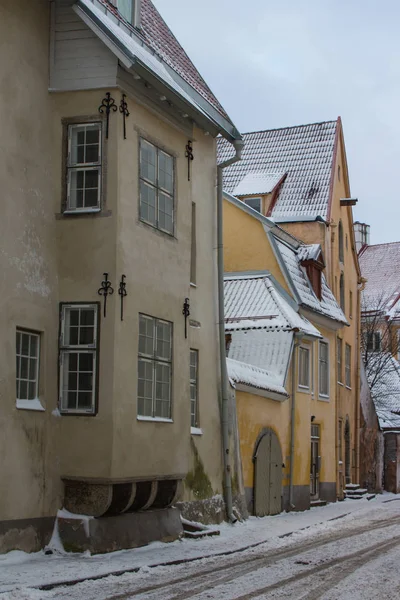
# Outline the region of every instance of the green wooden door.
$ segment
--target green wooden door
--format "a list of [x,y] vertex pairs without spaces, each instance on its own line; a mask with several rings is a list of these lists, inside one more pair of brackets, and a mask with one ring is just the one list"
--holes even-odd
[[282,482],[282,454],[280,444],[276,434],[271,430],[267,430],[258,443],[255,455],[254,511],[255,516],[275,515],[281,512]]

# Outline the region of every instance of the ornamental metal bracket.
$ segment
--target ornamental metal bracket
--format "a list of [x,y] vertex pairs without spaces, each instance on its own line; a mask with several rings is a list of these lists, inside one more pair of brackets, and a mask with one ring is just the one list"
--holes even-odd
[[194,159],[193,151],[192,142],[193,141],[189,140],[186,146],[185,158],[186,157],[188,161],[188,181],[190,181],[191,168],[191,163]]
[[125,298],[127,296],[126,283],[125,281],[126,277],[124,274],[121,276],[121,280],[119,284],[118,294],[120,295],[120,304],[121,302],[120,317],[121,321],[123,321],[124,297]]
[[119,108],[120,113],[122,113],[123,117],[123,125],[124,139],[126,139],[126,119],[130,114],[126,100],[126,95],[122,93],[122,96]]
[[108,279],[108,273],[104,273],[104,279],[101,283],[101,286],[98,291],[98,294],[103,296],[104,298],[104,319],[106,316],[107,298],[110,294],[110,296],[114,293],[114,289],[111,287],[111,283]]
[[103,98],[102,102],[98,109],[100,114],[106,114],[106,139],[108,139],[109,131],[109,119],[111,111],[115,112],[119,109],[115,103],[114,97],[112,99],[110,92],[107,92],[105,98]]
[[182,315],[183,313],[185,320],[185,339],[187,339],[187,320],[190,315],[190,309],[189,298],[185,298],[185,302],[184,300]]

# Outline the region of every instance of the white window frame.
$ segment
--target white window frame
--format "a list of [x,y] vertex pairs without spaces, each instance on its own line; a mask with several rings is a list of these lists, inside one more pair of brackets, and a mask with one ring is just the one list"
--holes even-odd
[[[190,351],[190,395],[191,417],[191,429],[200,427],[199,424],[198,388],[199,358],[199,350],[191,348]],[[192,367],[195,368],[195,377],[192,379],[191,374]],[[192,356],[196,357],[194,365],[192,365]],[[195,398],[192,398],[192,392],[193,388],[195,392]]]
[[[310,364],[311,351],[310,347],[301,344],[298,348],[298,386],[299,390],[304,391],[310,391],[310,377],[311,373]],[[307,383],[301,382],[301,378],[302,372],[301,368],[302,364],[302,360],[301,357],[305,352],[307,355],[306,363],[307,367]]]
[[346,388],[351,389],[352,378],[351,375],[351,347],[350,345],[346,343],[345,346],[345,382]]
[[[67,168],[67,189],[66,206],[64,212],[66,214],[94,213],[101,211],[102,183],[103,160],[102,137],[102,123],[99,121],[74,123],[68,125],[68,145]],[[86,172],[90,171],[98,171],[98,182],[97,205],[92,207],[75,207],[71,206],[71,184],[73,173]],[[90,128],[91,127],[98,129],[99,133],[99,150],[98,161],[85,163],[77,163],[72,160],[72,143],[73,131],[82,127]]]
[[[320,340],[318,345],[319,349],[318,356],[318,397],[326,400],[329,399],[330,391],[330,379],[329,374],[330,368],[329,370],[330,364],[330,345],[328,340],[324,339],[325,340]],[[327,360],[326,364],[327,376],[327,393],[321,391],[321,348],[324,344],[327,348]]]
[[[39,396],[40,363],[41,341],[41,333],[18,327],[17,327],[16,332],[16,359],[19,359],[19,369],[16,365],[16,407],[21,409],[44,410],[40,403]],[[34,398],[20,398],[20,386],[21,382],[26,382],[28,386],[30,382],[35,384],[35,388]],[[18,345],[18,334],[29,336],[29,346],[28,355],[22,355],[22,338],[21,336],[19,348]],[[28,359],[28,378],[21,379],[21,358]],[[31,345],[31,338],[35,338],[37,341],[37,352],[36,356],[30,355]],[[32,359],[36,360],[35,372],[33,378],[30,377],[30,360]]]
[[129,19],[126,14],[125,16],[120,8],[119,3],[120,5],[120,0],[111,0],[112,4],[117,7],[122,17],[132,25],[135,27],[140,27],[140,10],[141,0],[130,0],[131,7],[130,14],[131,12]]
[[[174,156],[144,138],[140,138],[139,153],[139,220],[172,237],[175,235],[175,160]],[[155,172],[156,170],[155,182],[153,182],[147,178],[142,174],[142,146],[145,144],[151,146],[155,149],[156,159]],[[147,186],[155,190],[155,223],[142,217],[142,183]],[[172,159],[172,192],[161,186],[159,182],[159,157],[161,153]],[[159,194],[161,193],[170,198],[172,202],[172,231],[169,230],[160,226],[160,221],[159,217],[160,211]]]
[[[262,199],[263,201],[262,197],[258,196],[256,197],[249,197],[244,199],[244,203],[251,208],[256,211],[262,214],[263,203]],[[256,201],[258,200],[260,204],[260,208],[259,210],[250,205],[249,202]]]
[[[145,420],[172,422],[172,388],[173,366],[173,323],[164,319],[160,319],[143,313],[139,313],[139,328],[141,319],[147,320],[152,322],[153,336],[152,334],[153,347],[151,355],[140,351],[140,333],[138,336],[138,375],[137,398],[137,420]],[[139,411],[139,386],[141,380],[139,376],[139,363],[147,363],[152,365],[152,405],[151,414],[141,414]],[[156,400],[157,366],[167,366],[169,369],[169,400],[168,398],[169,407],[168,416],[161,416],[156,414]],[[170,348],[169,359],[157,355],[157,323],[168,325],[170,329]]]
[[[91,303],[65,303],[61,304],[60,319],[60,339],[59,362],[59,409],[61,414],[90,415],[96,414],[97,410],[97,401],[98,387],[97,383],[98,373],[99,347],[98,343],[99,331],[99,304]],[[81,409],[79,408],[69,408],[65,406],[64,389],[64,363],[66,355],[75,353],[80,354],[93,354],[92,397],[92,403],[90,408]],[[67,311],[73,309],[94,310],[94,339],[93,344],[65,344],[66,334],[66,319]]]

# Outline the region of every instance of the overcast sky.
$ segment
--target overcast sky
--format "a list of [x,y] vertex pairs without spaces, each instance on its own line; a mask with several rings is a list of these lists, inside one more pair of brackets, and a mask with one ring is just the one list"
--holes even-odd
[[153,0],[162,15],[239,130],[243,132],[331,120],[342,116],[352,195],[360,200],[354,210],[355,219],[371,224],[371,243],[400,240],[400,203],[398,197],[397,176],[400,172],[399,144],[400,134],[400,3],[396,0],[284,0],[201,0]]

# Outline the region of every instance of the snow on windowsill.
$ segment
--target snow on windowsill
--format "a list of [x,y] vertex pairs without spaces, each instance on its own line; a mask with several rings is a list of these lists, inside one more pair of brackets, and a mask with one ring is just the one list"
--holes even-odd
[[190,287],[197,288],[197,284],[190,282]]
[[173,423],[173,420],[171,419],[156,417],[137,416],[137,420],[139,421],[154,422],[158,422]]
[[203,430],[200,428],[195,427],[191,427],[191,435],[203,435]]
[[31,400],[25,400],[17,399],[16,401],[16,405],[17,409],[24,410],[29,410],[43,412],[45,411],[45,409],[38,398]]

